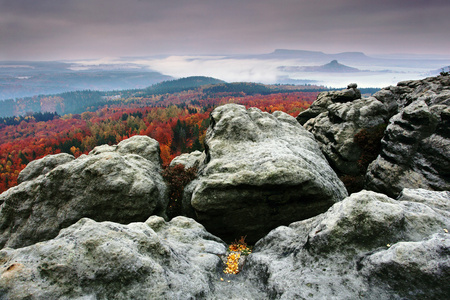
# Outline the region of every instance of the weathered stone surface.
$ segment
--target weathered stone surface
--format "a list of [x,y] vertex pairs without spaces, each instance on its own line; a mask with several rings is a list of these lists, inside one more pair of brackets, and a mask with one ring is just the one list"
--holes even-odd
[[205,143],[206,160],[199,166],[199,178],[191,183],[185,190],[184,205],[191,208],[191,214],[211,232],[223,238],[232,240],[247,235],[249,242],[255,241],[277,226],[316,215],[328,209],[332,204],[346,197],[346,192],[343,185],[326,161],[312,135],[308,132],[292,117],[282,112],[275,112],[271,115],[254,108],[246,110],[244,106],[229,103],[216,109],[211,113],[211,125],[207,132]]
[[[362,152],[361,148],[354,140],[355,135],[363,129],[368,129],[376,127],[386,123],[388,118],[388,112],[386,107],[383,103],[372,97],[361,99],[361,94],[356,84],[351,83],[346,90],[320,93],[317,99],[311,106],[311,107],[297,116],[297,120],[309,131],[313,133],[319,144],[323,152],[336,172],[341,175],[358,175],[364,172],[358,162],[361,158]],[[343,101],[343,95],[348,95],[345,101]]]
[[185,169],[199,166],[201,162],[205,159],[205,152],[195,151],[194,152],[182,154],[181,155],[176,157],[171,161],[170,166],[173,166],[179,164],[184,165]]
[[325,213],[309,219],[293,223],[288,227],[281,226],[272,231],[255,245],[254,253],[248,257],[245,276],[249,279],[265,287],[270,299],[439,299],[446,298],[450,291],[450,286],[444,283],[449,279],[450,261],[450,235],[444,230],[450,226],[450,212],[435,208],[422,203],[403,201],[396,201],[384,195],[368,191],[353,194],[342,201],[335,204]]
[[[404,187],[438,190],[450,190],[450,137],[448,128],[450,127],[450,76],[439,76],[422,80],[401,82],[396,86],[383,89],[368,98],[358,99],[359,94],[351,92],[357,88],[352,83],[343,91],[321,93],[309,109],[300,113],[297,119],[308,130],[313,133],[326,157],[338,175],[348,175],[354,180],[360,177],[361,187],[365,178],[365,188],[396,197]],[[354,137],[362,131],[373,136],[375,144],[369,143],[367,149],[358,144]],[[380,145],[376,133],[388,125]],[[366,170],[367,166],[372,160],[372,165]]]
[[301,125],[305,124],[309,120],[316,117],[320,114],[327,111],[328,106],[334,103],[342,103],[352,101],[361,98],[361,93],[356,87],[358,86],[355,84],[349,84],[348,88],[340,91],[322,92],[318,95],[317,99],[311,105],[308,109],[302,112],[297,116],[297,120]]
[[443,233],[437,233],[421,242],[400,242],[394,245],[387,250],[375,253],[362,260],[361,264],[363,276],[371,279],[373,285],[376,285],[378,289],[394,290],[398,294],[409,299],[443,299],[449,295],[450,289],[448,285],[441,283],[450,278],[450,266],[449,259],[450,241],[449,234]]
[[146,220],[152,214],[164,215],[167,200],[165,196],[166,187],[160,174],[159,151],[158,143],[150,138],[137,136],[122,142],[118,145],[95,148],[89,155],[83,155],[78,158],[59,165],[51,170],[46,170],[41,166],[49,166],[47,157],[29,166],[26,174],[36,174],[24,178],[32,178],[6,191],[0,195],[0,225],[0,247],[6,246],[15,248],[25,246],[55,237],[61,229],[73,224],[83,217],[87,217],[100,221],[108,220],[123,223]]
[[450,211],[450,191],[445,191],[439,192],[422,189],[414,189],[404,188],[400,194],[397,200],[402,201],[407,201],[414,202],[423,203],[431,207],[447,211]]
[[116,152],[123,155],[128,154],[135,154],[140,156],[154,163],[156,167],[160,167],[161,160],[160,155],[160,149],[159,144],[156,140],[152,139],[147,136],[136,135],[128,139],[122,141],[118,144],[113,146],[105,145],[100,146],[93,149],[90,154],[96,155],[105,152]]
[[221,285],[218,269],[222,269],[222,263],[218,255],[224,254],[226,249],[222,241],[208,233],[202,226],[191,219],[179,216],[166,223],[161,217],[152,216],[144,223],[133,223],[126,225],[109,222],[98,222],[85,218],[65,229],[54,239],[19,249],[6,248],[0,251],[0,299],[7,299],[213,299],[215,289],[213,283]]
[[330,162],[333,168],[340,174],[353,175],[357,175],[361,173],[361,168],[358,162],[361,156],[362,152],[361,148],[354,140],[355,135],[363,129],[368,129],[385,124],[388,114],[385,105],[373,97],[362,99],[357,99],[349,102],[339,103],[335,103],[330,100],[325,112],[320,113],[318,116],[307,121],[304,126],[307,130],[313,133],[321,148],[324,154]]
[[59,153],[61,154],[49,155],[45,156],[44,158],[32,161],[20,172],[18,179],[18,183],[21,183],[25,181],[34,179],[40,175],[44,175],[59,165],[69,162],[75,159],[75,156],[65,153]]
[[366,177],[366,188],[384,193],[393,197],[397,196],[403,188],[423,188],[433,190],[450,190],[450,76],[439,76],[417,81],[400,82],[396,87],[390,87],[374,95],[376,97],[387,103],[397,102],[399,112],[391,118],[382,141],[382,149],[380,154],[374,162],[369,166]]

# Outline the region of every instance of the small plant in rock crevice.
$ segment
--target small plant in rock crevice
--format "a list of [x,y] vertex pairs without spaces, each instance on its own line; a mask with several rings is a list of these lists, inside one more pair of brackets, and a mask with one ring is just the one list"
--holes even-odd
[[238,274],[241,270],[242,263],[241,262],[244,258],[252,252],[251,248],[247,245],[245,241],[245,237],[241,237],[238,241],[232,242],[228,248],[227,260],[225,263],[226,267],[224,271],[225,274]]
[[177,164],[173,166],[167,166],[163,167],[162,175],[168,187],[168,193],[169,201],[166,212],[169,219],[178,216],[182,214],[182,198],[184,189],[186,185],[196,178],[198,170],[197,167],[185,168],[185,166],[181,164]]

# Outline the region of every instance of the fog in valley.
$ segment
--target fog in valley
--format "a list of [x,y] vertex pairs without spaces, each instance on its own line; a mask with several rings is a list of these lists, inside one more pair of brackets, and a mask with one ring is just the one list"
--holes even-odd
[[[111,58],[87,61],[76,61],[74,67],[89,69],[104,66],[133,69],[147,68],[175,78],[194,76],[211,76],[229,82],[243,81],[270,84],[314,84],[337,88],[344,87],[350,82],[357,82],[360,87],[383,87],[395,84],[400,81],[418,79],[438,74],[440,70],[450,64],[450,57],[418,56],[404,56],[400,55],[386,56],[381,58],[368,56],[362,53],[355,52],[332,54],[326,54],[322,52],[293,50],[277,50],[271,53],[258,55],[210,56],[177,56],[138,58]],[[337,60],[341,64],[358,70],[352,71],[331,68],[327,69],[315,69],[305,72],[301,67],[319,67],[329,63],[333,60]]]

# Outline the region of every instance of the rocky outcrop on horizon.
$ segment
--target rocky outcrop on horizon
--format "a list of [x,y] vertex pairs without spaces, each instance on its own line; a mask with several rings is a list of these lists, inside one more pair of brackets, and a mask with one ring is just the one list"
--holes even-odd
[[309,131],[313,133],[323,152],[334,169],[340,175],[348,175],[355,176],[364,174],[366,170],[361,168],[360,162],[363,151],[355,140],[355,135],[359,133],[362,129],[374,129],[386,123],[388,119],[388,110],[385,105],[374,97],[361,99],[361,94],[356,84],[350,84],[347,89],[340,91],[324,92],[320,93],[316,101],[306,110],[302,112],[297,116],[297,120]]
[[243,105],[228,104],[217,108],[211,114],[211,125],[207,130],[205,142],[205,160],[199,165],[199,177],[185,189],[184,205],[189,215],[205,226],[208,231],[226,240],[232,240],[247,235],[249,242],[254,242],[279,225],[286,225],[295,220],[305,219],[326,211],[331,205],[347,196],[345,188],[325,159],[311,133],[305,130],[294,118],[283,112],[265,113],[256,108],[246,109]]
[[361,72],[361,70],[341,64],[336,60],[332,60],[332,61],[326,64],[318,66],[286,66],[278,67],[279,70],[286,72],[315,72],[338,73],[352,73]]
[[450,190],[450,75],[427,78],[423,80],[401,82],[395,87],[388,87],[375,94],[375,97],[386,103],[391,103],[393,108],[397,104],[398,113],[391,118],[382,140],[382,148],[379,156],[368,168],[366,179],[366,188],[395,197],[406,187],[413,188],[423,188],[433,190]]
[[297,120],[309,131],[313,133],[325,155],[336,172],[341,176],[353,176],[353,180],[361,180],[360,185],[368,189],[383,193],[395,198],[403,188],[425,188],[433,190],[450,190],[450,137],[449,133],[450,123],[450,75],[427,78],[423,80],[401,82],[396,86],[387,87],[367,98],[362,98],[356,84],[350,84],[346,90],[320,93],[317,99],[309,108],[298,115]]
[[160,174],[159,142],[145,136],[136,136],[121,142],[115,146],[104,145],[96,148],[88,155],[83,155],[76,159],[66,154],[60,154],[49,156],[31,163],[23,170],[22,183],[8,190],[0,195],[0,248],[5,246],[15,248],[30,245],[37,242],[54,238],[61,229],[69,226],[85,216],[100,221],[106,220],[121,223],[127,223],[135,221],[142,221],[154,214],[164,215],[167,204],[166,187]]

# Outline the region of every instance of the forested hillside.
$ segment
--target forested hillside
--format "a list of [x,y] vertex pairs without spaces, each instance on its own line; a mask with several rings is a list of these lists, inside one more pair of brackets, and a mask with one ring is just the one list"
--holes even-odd
[[[159,141],[161,149],[161,157],[165,165],[181,153],[204,149],[202,144],[209,121],[209,115],[213,108],[228,103],[240,103],[248,107],[256,107],[268,112],[280,110],[295,116],[302,110],[306,109],[315,99],[319,92],[282,92],[273,90],[262,95],[262,86],[250,84],[221,84],[216,88],[210,85],[194,89],[187,87],[176,93],[150,94],[131,93],[125,97],[103,96],[101,104],[90,105],[86,100],[88,111],[67,114],[51,113],[32,113],[19,117],[0,119],[0,193],[17,184],[18,175],[28,162],[46,155],[64,152],[77,156],[89,153],[96,145],[115,144],[134,135],[147,135]],[[83,95],[96,95],[96,91],[70,93],[73,100],[83,102]],[[56,107],[58,98],[64,96],[55,96],[49,105],[49,111]],[[65,98],[64,104],[69,103]]]
[[[155,84],[144,89],[138,89],[110,91],[83,90],[50,95],[35,95],[37,96],[0,101],[0,117],[24,116],[27,114],[38,113],[55,112],[60,115],[69,114],[79,114],[86,111],[95,111],[99,108],[117,101],[132,98],[151,98],[154,96],[177,93],[190,90],[200,89],[206,97],[218,97],[220,92],[226,95],[234,95],[238,96],[259,94],[264,95],[272,93],[300,91],[321,91],[326,88],[320,86],[268,85],[249,83],[226,83],[215,78],[199,76],[194,76],[175,80],[165,81]],[[142,105],[148,105],[148,102],[141,102]]]

